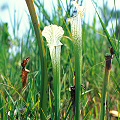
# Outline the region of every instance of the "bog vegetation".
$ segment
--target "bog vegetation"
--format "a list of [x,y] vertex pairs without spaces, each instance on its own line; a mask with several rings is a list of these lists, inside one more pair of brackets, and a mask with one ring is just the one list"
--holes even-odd
[[[119,18],[120,12],[116,8],[116,4],[115,0],[114,1],[113,9],[111,11],[108,7],[106,2],[102,6],[98,6],[97,3],[93,2],[96,12],[94,19],[91,26],[87,23],[85,23],[83,17],[82,24],[82,45],[80,49],[80,55],[76,48],[74,40],[75,39],[71,30],[71,24],[67,20],[76,12],[75,8],[72,3],[72,0],[68,1],[66,0],[66,9],[63,5],[62,0],[58,0],[57,6],[53,6],[53,11],[51,17],[44,8],[45,4],[40,2],[40,0],[30,1],[31,0],[26,0],[26,4],[28,8],[30,14],[28,15],[29,19],[30,29],[26,33],[21,39],[16,35],[17,31],[16,26],[19,27],[19,24],[14,24],[13,28],[14,38],[13,40],[8,30],[8,23],[0,23],[0,119],[5,120],[9,119],[12,120],[28,120],[26,119],[35,120],[60,120],[74,120],[72,119],[81,120],[107,120],[114,119],[111,117],[115,116],[114,120],[115,119],[119,119],[120,115],[120,45],[120,37],[119,33],[120,29],[119,22]],[[42,38],[42,32],[46,26],[50,25],[54,24],[63,28],[64,34],[61,40],[62,46],[61,45],[60,62],[60,68],[56,69],[53,65],[52,60],[47,41],[43,36]],[[15,47],[18,49],[16,53],[10,52],[10,48],[12,48]],[[109,31],[105,28],[109,27],[109,24],[113,24]],[[99,29],[97,26],[97,19],[99,19]],[[79,4],[81,4],[85,1],[78,1]],[[11,19],[17,20],[17,18],[13,18]],[[116,111],[116,114],[113,112]]]

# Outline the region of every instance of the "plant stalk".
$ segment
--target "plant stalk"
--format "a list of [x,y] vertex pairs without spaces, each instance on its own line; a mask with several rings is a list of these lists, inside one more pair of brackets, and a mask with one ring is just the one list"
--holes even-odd
[[110,71],[112,67],[112,57],[110,56],[106,56],[106,61],[105,74],[103,86],[102,90],[102,94],[101,105],[101,111],[100,120],[104,120],[105,115],[106,111],[106,99],[107,87],[110,77]]
[[50,26],[46,26],[43,31],[42,34],[46,39],[48,43],[49,51],[50,49],[50,54],[52,62],[53,69],[54,83],[54,88],[55,104],[55,120],[60,120],[60,58],[61,48],[62,42],[61,44],[60,40],[62,37],[64,33],[63,28],[59,26],[55,25],[48,25]]
[[38,21],[37,16],[34,5],[33,0],[26,0],[26,3],[31,17],[33,25],[35,32],[35,33],[37,40],[39,49],[41,65],[40,64],[41,70],[41,83],[40,87],[41,95],[40,100],[41,108],[40,112],[41,120],[46,120],[45,114],[46,116],[47,114],[47,82],[48,84],[47,77],[47,63],[45,57],[46,54],[44,54],[44,50],[42,44],[42,39],[41,32],[39,28],[40,28],[40,25],[38,25]]
[[106,110],[106,92],[108,81],[109,81],[110,71],[105,68],[105,74],[103,86],[102,92],[102,96],[101,107],[101,113],[100,120],[104,120],[104,118]]
[[76,109],[75,110],[76,114],[75,118],[76,120],[80,120],[80,99],[81,93],[80,95],[81,86],[82,72],[82,43],[79,50],[79,47],[76,45],[74,45],[75,51],[74,50],[75,54],[75,65],[76,79],[76,88],[75,93],[76,91],[75,96],[75,103]]
[[[73,38],[74,49],[75,65],[76,80],[75,91],[75,118],[76,120],[80,120],[80,101],[81,95],[80,93],[81,89],[82,73],[82,18],[83,14],[79,14],[83,11],[79,11],[79,13],[75,16],[69,19],[69,20],[71,24],[72,38],[73,36],[72,40]],[[78,6],[80,7],[79,4]]]
[[84,15],[83,16],[84,10],[84,8],[78,4],[78,3],[74,1],[74,3],[73,3],[77,10],[77,14],[71,18],[69,20],[71,24],[72,37],[74,46],[74,50],[75,64],[76,81],[75,90],[75,120],[80,120],[80,107],[81,95],[81,91],[82,75],[82,19]]
[[[59,56],[59,60],[55,60],[55,64],[53,66],[54,82],[54,87],[55,101],[55,120],[60,120],[60,58]],[[55,55],[57,55],[56,53]],[[56,56],[55,58],[57,58]]]

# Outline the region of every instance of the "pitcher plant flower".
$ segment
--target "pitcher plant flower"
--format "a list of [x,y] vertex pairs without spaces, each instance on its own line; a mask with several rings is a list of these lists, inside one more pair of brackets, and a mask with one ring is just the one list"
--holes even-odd
[[82,19],[84,15],[83,12],[84,14],[84,10],[83,6],[80,6],[77,2],[73,1],[73,4],[76,9],[77,10],[76,15],[75,15],[67,20],[70,22],[71,26],[72,39],[73,41],[74,47],[75,63],[76,80],[75,91],[75,118],[76,120],[80,120],[80,99],[81,101],[80,95],[81,97],[80,93],[82,78]]
[[82,19],[84,16],[84,7],[79,5],[79,4],[76,3],[78,2],[73,1],[73,4],[77,10],[77,14],[70,18],[68,18],[68,22],[70,22],[71,26],[71,31],[73,39],[75,44],[81,46],[82,42]]
[[61,47],[62,43],[60,41],[64,33],[63,29],[61,29],[63,28],[59,26],[59,27],[56,25],[48,25],[50,26],[46,26],[43,31],[42,34],[46,39],[48,43],[49,51],[50,49],[50,54],[53,66],[55,66],[53,65],[57,63],[55,62],[58,62],[60,58],[60,56],[59,56],[61,51]]
[[54,87],[55,103],[55,119],[58,120],[60,119],[60,59],[61,47],[62,43],[60,41],[64,33],[64,29],[63,31],[62,27],[55,25],[48,25],[50,26],[46,26],[43,31],[42,34],[46,39],[48,44],[49,49],[52,62],[53,69],[54,79]]

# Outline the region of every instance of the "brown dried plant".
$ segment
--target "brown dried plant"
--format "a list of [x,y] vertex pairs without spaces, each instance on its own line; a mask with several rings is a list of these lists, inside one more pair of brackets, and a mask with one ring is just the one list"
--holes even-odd
[[28,73],[31,72],[27,69],[26,68],[27,65],[30,60],[30,57],[29,57],[25,59],[24,59],[22,63],[21,62],[22,70],[22,84],[23,88],[27,86],[28,82]]

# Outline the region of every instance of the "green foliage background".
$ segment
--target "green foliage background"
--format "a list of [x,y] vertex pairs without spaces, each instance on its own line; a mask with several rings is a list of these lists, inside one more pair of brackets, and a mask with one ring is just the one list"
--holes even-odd
[[[16,35],[14,41],[11,37],[8,30],[8,23],[1,23],[0,26],[0,89],[0,118],[4,120],[10,118],[11,120],[16,119],[36,119],[36,120],[40,119],[40,101],[41,91],[40,87],[42,79],[40,79],[42,69],[41,71],[40,52],[38,46],[38,42],[36,39],[32,22],[29,15],[30,23],[30,28],[21,40]],[[104,55],[109,52],[110,45],[104,32],[102,28],[97,29],[97,15],[95,15],[94,20],[92,26],[91,26],[83,21],[83,56],[82,79],[82,83],[85,87],[85,89],[82,88],[82,98],[81,119],[88,120],[99,120],[99,116],[101,100],[101,93],[104,76],[105,63],[105,59]],[[67,119],[72,119],[72,108],[68,113],[69,104],[71,99],[70,94],[69,87],[74,85],[73,81],[74,75],[74,65],[73,50],[74,50],[72,41],[69,39],[71,37],[70,26],[66,21],[72,14],[71,6],[71,1],[69,2],[66,1],[67,10],[65,11],[61,1],[59,0],[58,1],[57,11],[53,5],[54,10],[51,17],[44,8],[45,4],[40,2],[39,0],[35,0],[35,6],[37,10],[40,26],[40,30],[42,31],[46,25],[52,24],[56,24],[63,27],[64,31],[65,31],[63,39],[61,41],[64,45],[62,46],[61,59],[61,118],[63,119],[68,112]],[[109,84],[109,89],[107,89],[109,98],[108,104],[109,110],[115,110],[120,111],[120,72],[119,65],[118,61],[114,57],[113,64]],[[102,15],[100,17],[107,28],[109,21],[109,14],[111,16],[111,20],[116,22],[116,28],[111,28],[113,32],[110,33],[110,40],[114,46],[119,61],[120,50],[119,39],[120,41],[119,31],[120,29],[118,19],[119,21],[119,11],[115,10],[109,10],[106,3],[105,5],[99,9],[102,11]],[[54,108],[53,79],[53,75],[51,61],[48,48],[45,40],[46,39],[42,40],[42,44],[45,49],[46,58],[47,62],[47,69],[48,85],[47,95],[48,100],[47,105],[47,112],[46,119],[54,119]],[[22,89],[21,70],[21,61],[29,56],[30,57],[30,61],[27,67],[30,70],[28,87],[26,88],[25,93]],[[11,47],[16,47],[19,49],[15,55],[9,51]],[[16,116],[13,113],[15,109],[19,110]],[[9,110],[12,115],[7,116]],[[17,26],[16,23],[12,30]],[[24,97],[27,92],[27,98]],[[115,5],[112,6],[115,8]],[[65,13],[65,15],[62,14]]]

